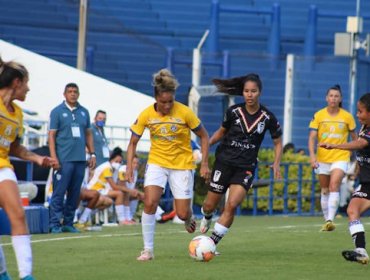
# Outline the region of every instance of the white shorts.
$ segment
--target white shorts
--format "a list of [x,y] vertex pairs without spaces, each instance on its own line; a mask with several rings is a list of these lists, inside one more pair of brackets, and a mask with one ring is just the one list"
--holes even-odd
[[149,186],[157,186],[162,187],[164,192],[166,186],[168,181],[173,197],[176,199],[190,199],[193,197],[194,175],[194,170],[180,170],[164,168],[153,164],[148,164],[146,168],[144,184],[144,187]]
[[13,169],[6,167],[4,168],[0,168],[0,183],[5,180],[10,180],[16,182],[14,183],[18,183],[16,176]]
[[343,161],[336,161],[338,162],[328,163],[323,163],[319,162],[319,165],[317,169],[316,170],[316,174],[326,175],[330,175],[333,169],[339,169],[343,170],[344,173],[346,173],[348,169],[348,166],[349,162]]
[[99,189],[98,192],[102,195],[103,195],[107,196],[109,191],[111,190],[106,188],[105,188],[103,189]]

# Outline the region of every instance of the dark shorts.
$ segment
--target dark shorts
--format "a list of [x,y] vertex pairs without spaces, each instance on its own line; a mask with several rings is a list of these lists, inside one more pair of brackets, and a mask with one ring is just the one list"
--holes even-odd
[[363,198],[369,200],[370,200],[370,183],[361,183],[361,185],[357,188],[355,190],[352,195],[352,198]]
[[210,183],[209,190],[216,193],[224,194],[227,190],[231,184],[235,184],[240,185],[247,191],[250,189],[254,178],[255,171],[255,167],[245,168],[236,167],[223,164],[216,160],[213,169]]

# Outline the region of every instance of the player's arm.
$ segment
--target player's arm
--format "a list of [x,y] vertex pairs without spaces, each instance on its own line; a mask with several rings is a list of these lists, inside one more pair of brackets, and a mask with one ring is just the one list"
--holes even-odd
[[318,133],[317,134],[317,130],[310,130],[309,135],[308,143],[308,147],[310,159],[311,167],[313,168],[317,168],[318,166],[317,160],[316,158],[315,145]]
[[56,163],[52,158],[44,156],[41,156],[35,153],[28,150],[27,148],[20,144],[20,141],[18,137],[11,145],[10,148],[10,155],[17,157],[24,160],[30,161],[44,167],[51,167]]
[[132,132],[129,144],[127,150],[127,166],[126,173],[127,181],[131,183],[134,179],[133,172],[132,163],[134,158],[135,152],[136,154],[137,145],[140,139],[140,136]]
[[209,141],[210,146],[213,145],[222,139],[225,135],[227,131],[226,127],[220,126],[220,128],[216,131],[214,133],[211,137]]
[[[86,146],[90,154],[94,154],[95,152],[93,138],[92,130],[93,129],[89,128],[87,129],[86,130]],[[91,156],[89,160],[89,167],[93,169],[96,165],[96,156]]]
[[274,177],[275,179],[279,179],[281,178],[280,169],[280,165],[282,154],[282,138],[281,137],[273,139],[274,149],[274,162],[272,167],[274,171]]
[[53,167],[54,169],[58,169],[60,168],[60,164],[57,156],[56,149],[56,138],[57,130],[49,130],[48,134],[48,138],[49,148],[51,158],[55,161],[55,165]]
[[200,174],[202,178],[208,179],[210,171],[209,172],[208,161],[209,142],[209,138],[208,133],[202,124],[198,129],[193,131],[200,139],[201,147],[202,158],[200,170]]
[[351,151],[356,150],[360,150],[368,146],[369,144],[370,143],[363,138],[361,137],[357,138],[359,139],[350,142],[339,144],[321,143],[319,143],[319,146],[326,149],[332,149],[349,150]]
[[351,140],[357,140],[358,137],[356,132],[354,131],[350,131],[350,134]]

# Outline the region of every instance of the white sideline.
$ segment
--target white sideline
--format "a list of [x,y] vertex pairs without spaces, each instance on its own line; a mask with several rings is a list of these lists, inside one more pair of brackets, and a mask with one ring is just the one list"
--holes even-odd
[[[45,239],[35,240],[31,240],[31,243],[38,243],[47,242],[60,241],[76,239],[81,239],[95,237],[103,238],[110,237],[132,236],[137,236],[143,234],[140,232],[136,232],[138,233],[122,233],[104,234],[100,235],[98,234],[90,235],[74,236],[64,237]],[[293,225],[275,226],[265,227],[268,229],[290,229],[294,228],[311,227],[319,227],[323,224],[316,224],[312,225],[311,224],[307,225]],[[187,233],[187,231],[183,230],[167,230],[166,233],[171,232],[176,233]],[[3,246],[10,246],[13,244],[11,243],[6,243],[2,244],[0,243]],[[367,222],[362,224],[369,225],[370,225],[370,222]],[[157,235],[161,233],[165,233],[166,232],[157,232]],[[342,223],[336,223],[336,225],[342,225]]]

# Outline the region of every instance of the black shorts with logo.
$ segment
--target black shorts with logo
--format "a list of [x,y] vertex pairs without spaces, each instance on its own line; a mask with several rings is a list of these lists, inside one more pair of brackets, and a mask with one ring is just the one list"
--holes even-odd
[[369,200],[370,200],[370,183],[368,182],[366,183],[361,183],[361,185],[357,188],[355,190],[352,195],[352,198],[363,198]]
[[231,184],[236,184],[240,185],[244,187],[247,192],[250,189],[255,175],[255,169],[254,165],[249,168],[243,168],[227,165],[224,164],[216,160],[214,164],[210,183],[209,190],[216,193],[224,194],[227,190]]

